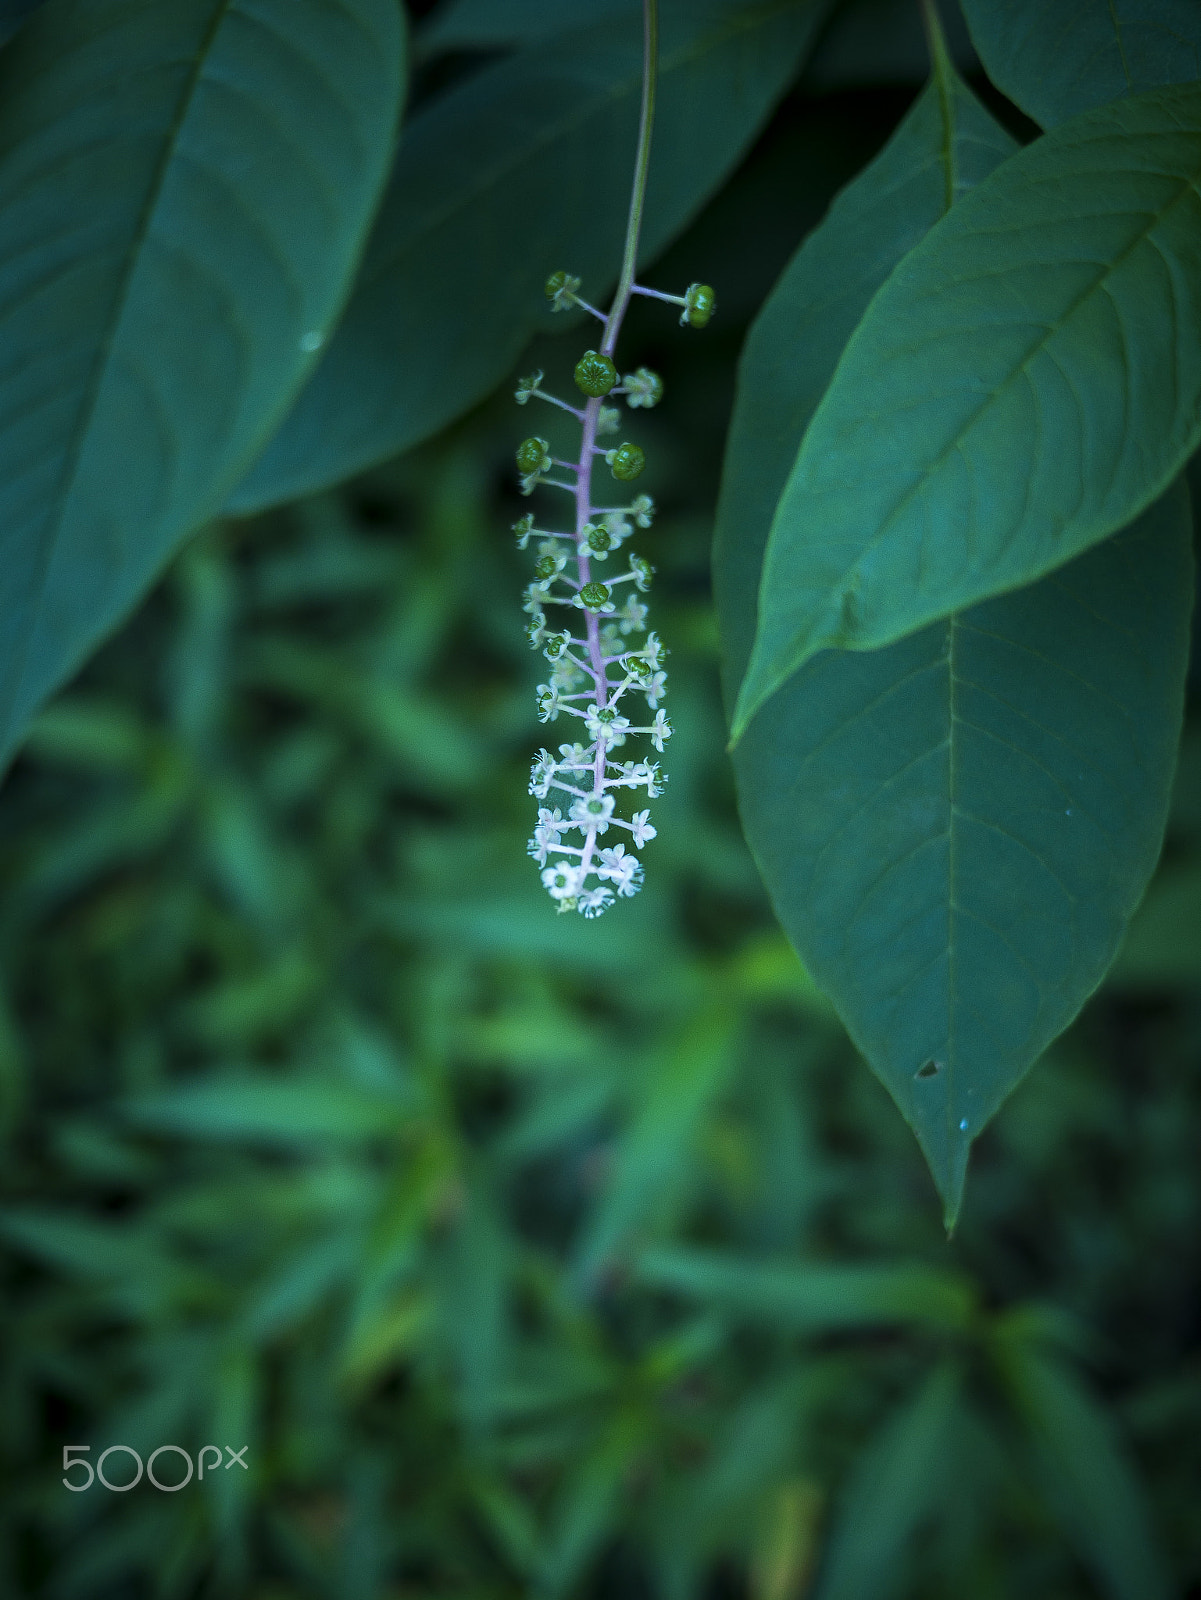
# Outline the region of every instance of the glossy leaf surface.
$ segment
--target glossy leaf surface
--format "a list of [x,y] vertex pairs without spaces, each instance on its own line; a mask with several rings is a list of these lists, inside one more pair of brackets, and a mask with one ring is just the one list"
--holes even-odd
[[1201,7],[1193,0],[961,0],[972,38],[990,80],[1037,122],[1048,128],[1096,105],[1166,85],[1201,79]]
[[[1187,498],[1179,486],[1130,531],[1040,582],[876,651],[826,651],[812,658],[757,715],[734,756],[744,826],[781,921],[809,970],[830,993],[855,1041],[915,1129],[952,1220],[958,1210],[970,1141],[1100,980],[1159,849],[1179,725],[1191,580]],[[1004,139],[959,86],[952,143],[938,130],[939,102],[927,93],[877,162],[849,187],[787,271],[748,339],[722,491],[715,565],[729,701],[750,645],[757,567],[773,500],[847,331],[873,292],[873,272],[855,278],[856,264],[873,258],[878,279],[909,246],[921,217],[931,225],[947,201],[945,188],[911,193],[897,176],[920,168],[915,142],[935,164],[965,141],[981,164],[1003,155]]]
[[0,751],[10,750],[32,708],[132,606],[183,536],[214,511],[280,417],[340,308],[384,175],[401,93],[402,21],[395,0],[184,0],[158,7],[131,0],[49,0],[0,56],[0,537],[6,580],[0,666]]
[[[529,336],[550,322],[542,284],[560,267],[583,277],[583,295],[596,303],[616,278],[628,209],[641,75],[641,30],[633,13],[520,51],[434,102],[411,122],[350,305],[330,349],[279,434],[230,502],[235,511],[253,510],[343,478],[436,432],[510,375]],[[782,93],[826,9],[824,0],[739,4],[734,0],[671,0],[662,9],[659,94],[641,258],[652,259],[730,172]]]
[[968,604],[1029,582],[1122,527],[1166,489],[1201,434],[1201,87],[1186,85],[1114,103],[1055,130],[1007,161],[937,224],[880,290],[850,341],[804,438],[776,514],[764,567],[757,639],[735,717],[736,732],[797,667],[823,647],[875,648]]

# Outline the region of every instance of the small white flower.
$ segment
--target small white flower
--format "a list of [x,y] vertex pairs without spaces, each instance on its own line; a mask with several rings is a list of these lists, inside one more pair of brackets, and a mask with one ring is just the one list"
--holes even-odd
[[578,897],[578,909],[585,917],[590,919],[598,916],[613,903],[613,897],[610,891],[601,885],[581,892]]
[[542,883],[552,897],[561,902],[573,898],[578,894],[584,874],[580,866],[563,862],[546,867],[541,874]]
[[617,548],[625,539],[631,537],[634,531],[633,525],[622,511],[610,511],[605,514],[602,519],[604,526],[612,541],[612,547]]
[[594,750],[579,743],[564,743],[559,746],[561,760],[558,764],[563,770],[581,770],[592,766],[594,759]]
[[648,634],[646,642],[640,653],[646,659],[653,669],[658,669],[667,653],[655,632],[651,630]]
[[512,525],[512,530],[517,539],[517,549],[524,550],[528,547],[529,538],[534,531],[534,517],[533,513],[527,513]]
[[600,865],[596,868],[598,877],[612,880],[618,895],[629,897],[636,893],[641,886],[642,876],[642,867],[637,857],[626,854],[624,844],[620,844],[600,851]]
[[634,813],[631,822],[632,839],[636,848],[640,848],[647,842],[657,836],[657,830],[649,822],[649,809]]
[[664,711],[660,708],[650,728],[650,735],[653,745],[657,752],[663,753],[666,740],[670,737],[673,730]]
[[598,741],[603,740],[607,747],[614,748],[624,742],[624,736],[631,726],[629,719],[607,708],[598,709],[594,706],[590,706],[586,716],[586,728],[591,738]]
[[645,529],[651,526],[656,509],[652,496],[644,494],[637,496],[629,509],[629,513],[638,527]]
[[599,412],[596,429],[597,437],[618,433],[621,423],[621,414],[617,407],[602,406]]
[[550,784],[556,772],[556,764],[548,751],[540,748],[532,764],[529,789],[529,793],[539,799],[547,796]]
[[560,695],[559,689],[549,684],[539,684],[536,690],[536,696],[539,720],[543,722],[555,720],[561,708]]
[[628,765],[626,776],[634,786],[646,785],[648,798],[655,798],[662,792],[666,779],[659,777],[658,764],[651,762],[641,762]]
[[667,675],[665,671],[660,670],[652,674],[652,676],[641,685],[642,691],[653,710],[661,699],[665,696]]
[[563,693],[570,693],[583,687],[587,681],[586,673],[568,657],[563,657],[555,661],[551,676],[551,687]]
[[620,629],[623,634],[642,630],[645,624],[647,609],[646,605],[638,601],[631,595],[617,613]]
[[550,582],[533,581],[526,587],[523,610],[536,616],[541,614],[542,608],[551,597]]
[[570,809],[570,818],[584,828],[595,828],[596,834],[602,834],[607,831],[609,821],[614,809],[614,799],[612,795],[603,793],[576,799]]
[[528,853],[536,859],[540,866],[545,866],[549,848],[561,844],[561,829],[565,824],[559,807],[552,811],[544,807],[539,809],[538,819],[533,838],[529,841]]

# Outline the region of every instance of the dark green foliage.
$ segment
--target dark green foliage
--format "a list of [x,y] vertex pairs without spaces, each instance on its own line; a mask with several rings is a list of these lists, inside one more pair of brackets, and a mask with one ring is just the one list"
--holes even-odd
[[[601,304],[620,252],[640,54],[636,0],[444,0],[414,5],[412,115],[394,160],[403,17],[395,2],[49,0],[0,6],[0,384],[14,765],[0,794],[0,1596],[46,1600],[1178,1600],[1201,1591],[1201,1386],[1196,1305],[1201,1272],[1201,743],[1189,635],[1198,210],[1192,12],[1174,0],[967,0],[985,79],[961,28],[903,0],[714,0],[669,5],[646,258],[665,293],[714,284],[721,309],[700,337],[669,307],[634,297],[628,356],[665,373],[668,405],[626,419],[660,514],[630,562],[670,656],[673,734],[642,894],[595,921],[553,915],[526,858],[535,678],[519,605],[537,550],[512,471],[521,433],[561,460],[568,419],[523,387],[533,413],[488,393],[522,361],[561,396],[594,329],[571,295]],[[1005,387],[1016,333],[1034,328],[1074,377],[1079,414],[1033,359],[1038,437],[964,432],[961,402]],[[114,1483],[161,1445],[246,1453],[178,1491],[69,1489],[105,1451]],[[854,553],[859,503],[884,487],[936,507],[889,567]],[[722,743],[759,628],[793,654],[733,754],[741,827]],[[974,554],[961,537],[962,488],[927,449],[936,432],[981,474]],[[307,379],[312,379],[235,500],[275,510],[201,528]],[[123,616],[175,551],[159,589],[22,734],[38,700]],[[808,599],[855,567],[831,650]],[[171,398],[169,434],[124,405],[142,379]],[[972,1184],[951,1240],[933,1203],[924,1151],[953,1220],[973,1139]],[[277,223],[292,242],[267,261],[247,253]],[[394,176],[351,286],[388,165]],[[768,118],[768,136],[716,194]]]
[[152,9],[137,0],[47,0],[0,56],[0,417],[0,501],[6,584],[0,651],[0,760],[10,753],[32,710],[130,609],[185,535],[216,510],[273,431],[339,314],[387,168],[403,86],[403,21],[396,0],[352,0],[333,8],[317,0],[178,0]]

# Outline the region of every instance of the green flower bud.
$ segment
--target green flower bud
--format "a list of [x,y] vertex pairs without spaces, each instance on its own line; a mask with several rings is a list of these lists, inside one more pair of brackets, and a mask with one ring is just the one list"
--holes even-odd
[[625,375],[623,382],[626,392],[627,404],[632,408],[651,408],[661,400],[663,395],[663,382],[659,375],[643,365],[633,373]]
[[534,435],[522,441],[516,452],[516,460],[518,467],[524,475],[546,471],[550,465],[548,440]]
[[544,290],[546,298],[552,302],[551,311],[568,310],[574,302],[576,292],[580,287],[581,279],[564,271],[556,271],[549,276],[545,283]]
[[587,542],[590,549],[599,553],[607,552],[612,546],[612,537],[605,528],[589,525],[587,532]]
[[585,585],[580,591],[580,597],[584,605],[590,610],[599,611],[610,599],[610,590],[605,584],[594,581]]
[[617,373],[613,362],[609,357],[594,350],[587,350],[574,369],[574,379],[578,388],[589,397],[597,398],[608,394],[617,381]]
[[715,292],[710,285],[695,283],[690,285],[685,295],[685,307],[680,320],[682,325],[687,324],[697,328],[706,326],[716,308]]
[[621,481],[629,481],[638,477],[645,468],[645,455],[641,447],[629,442],[624,442],[615,449],[606,453],[606,460],[615,478]]

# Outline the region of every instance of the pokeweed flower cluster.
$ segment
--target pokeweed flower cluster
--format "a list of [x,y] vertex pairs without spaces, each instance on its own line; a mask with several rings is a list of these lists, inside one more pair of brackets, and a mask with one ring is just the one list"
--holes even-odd
[[568,412],[581,426],[577,460],[554,458],[549,442],[537,433],[523,440],[515,453],[523,495],[542,485],[566,491],[574,501],[574,526],[565,530],[538,526],[532,512],[513,525],[521,550],[536,540],[534,576],[525,593],[529,641],[550,662],[550,673],[536,690],[539,719],[546,724],[570,718],[573,738],[535,756],[529,791],[540,803],[529,850],[560,913],[574,910],[591,919],[640,888],[644,869],[636,852],[657,835],[648,808],[632,809],[643,796],[654,800],[666,781],[654,759],[630,759],[630,739],[646,740],[659,756],[673,730],[661,705],[666,688],[665,651],[656,633],[648,630],[646,600],[654,569],[648,560],[625,547],[637,530],[649,529],[656,509],[650,495],[638,494],[622,505],[596,505],[593,498],[593,473],[599,457],[619,486],[634,482],[645,469],[645,454],[634,441],[603,442],[621,434],[621,409],[605,402],[623,396],[631,411],[653,407],[664,395],[661,377],[644,366],[620,376],[614,359],[617,340],[632,295],[637,294],[681,306],[681,323],[703,328],[716,308],[711,287],[693,283],[683,296],[669,295],[634,283],[654,110],[657,45],[657,0],[644,0],[644,64],[639,138],[621,276],[607,316],[580,297],[581,279],[560,269],[544,285],[552,313],[579,307],[604,324],[598,348],[585,349],[573,371],[583,404],[575,405],[545,390],[542,370],[519,380],[514,398],[523,406],[536,399]]

